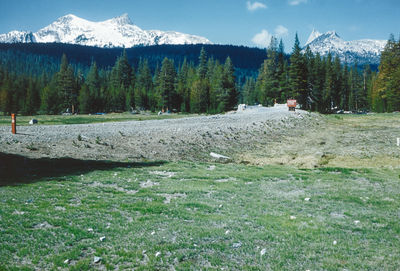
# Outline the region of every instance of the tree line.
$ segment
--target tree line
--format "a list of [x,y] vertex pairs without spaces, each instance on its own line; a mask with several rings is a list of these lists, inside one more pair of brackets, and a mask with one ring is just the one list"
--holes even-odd
[[56,43],[20,43],[10,44],[0,43],[0,63],[10,72],[14,72],[18,74],[39,75],[44,72],[48,73],[51,76],[60,69],[60,57],[64,54],[68,55],[68,60],[75,70],[81,70],[86,76],[93,61],[95,61],[99,69],[110,69],[114,65],[116,60],[122,53],[124,49],[127,54],[129,63],[137,69],[140,59],[147,59],[150,68],[153,74],[156,67],[161,65],[162,61],[166,57],[174,62],[177,67],[185,60],[190,63],[198,64],[198,59],[201,49],[204,48],[208,55],[223,63],[229,55],[234,64],[237,80],[241,81],[243,76],[256,76],[259,67],[266,55],[266,51],[258,48],[251,48],[242,46],[224,45],[165,45],[141,46],[130,48],[104,48],[76,45]]
[[156,111],[165,110],[198,113],[216,113],[231,110],[238,102],[234,65],[228,56],[223,64],[209,56],[203,48],[200,53],[198,66],[185,60],[176,68],[174,61],[165,57],[160,67],[156,67],[152,74],[147,59],[140,60],[137,69],[130,65],[125,49],[111,69],[98,69],[96,62],[92,62],[86,77],[81,70],[76,70],[68,62],[66,55],[62,56],[59,71],[50,77],[45,72],[41,76],[25,75],[18,75],[14,73],[10,73],[0,65],[0,111],[7,115],[13,112],[29,115],[38,113],[43,114],[59,114],[64,112],[77,113],[120,112],[136,109]]
[[329,113],[339,110],[367,110],[371,108],[371,98],[368,94],[371,92],[372,82],[376,75],[367,64],[362,69],[356,64],[350,67],[345,63],[341,63],[339,57],[329,54],[323,58],[319,53],[313,54],[308,46],[304,51],[300,46],[299,40],[296,34],[294,47],[289,59],[284,58],[284,46],[281,39],[279,45],[276,38],[272,37],[270,44],[267,50],[268,57],[261,66],[257,79],[251,78],[247,78],[243,88],[243,96],[244,102],[249,104],[258,103],[272,105],[276,102],[281,103],[285,103],[288,98],[292,98],[296,99],[303,109],[325,113]]
[[[351,66],[340,62],[339,57],[328,54],[325,58],[318,54],[313,54],[309,48],[302,50],[297,34],[291,55],[287,58],[282,40],[278,43],[277,39],[273,37],[267,51],[267,56],[261,65],[257,75],[248,76],[242,81],[229,56],[222,62],[208,56],[206,50],[202,48],[196,65],[191,61],[184,60],[180,64],[167,57],[153,69],[146,58],[141,59],[137,64],[131,65],[125,49],[111,68],[99,68],[94,60],[88,68],[68,63],[67,57],[63,55],[58,70],[52,73],[48,72],[23,73],[9,72],[10,67],[0,64],[0,111],[7,115],[13,112],[29,115],[38,113],[45,114],[58,114],[62,112],[71,112],[87,113],[128,111],[133,109],[157,111],[164,110],[198,113],[218,113],[233,109],[238,103],[272,105],[276,102],[283,103],[289,98],[297,99],[303,109],[325,113],[330,113],[339,110],[357,111],[362,110],[373,110],[379,112],[390,112],[400,110],[400,43],[391,36],[382,54],[379,72],[372,71],[368,65],[360,67],[356,64]],[[45,65],[46,60],[38,59],[36,65]]]
[[381,56],[381,62],[379,68],[379,72],[372,82],[372,87],[369,96],[371,103],[370,105],[372,109],[377,112],[387,112],[400,111],[400,39],[396,42],[393,35],[391,35],[385,48]]
[[278,43],[276,38],[272,37],[267,53],[268,57],[261,66],[257,79],[248,76],[242,90],[243,102],[248,104],[259,103],[266,105],[272,105],[276,102],[283,103],[289,98],[295,98],[303,109],[325,113],[330,113],[343,110],[350,111],[360,111],[391,112],[400,110],[400,40],[396,42],[392,34],[382,54],[379,72],[372,71],[369,65],[360,68],[357,64],[351,66],[341,62],[338,56],[334,56],[330,53],[324,58],[318,53],[314,55],[308,47],[303,51],[300,45],[297,33],[294,46],[289,59],[285,58],[283,40]]

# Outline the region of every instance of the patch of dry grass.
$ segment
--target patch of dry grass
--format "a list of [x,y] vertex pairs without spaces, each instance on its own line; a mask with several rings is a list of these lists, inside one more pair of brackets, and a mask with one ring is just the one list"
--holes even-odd
[[301,129],[291,130],[279,137],[270,137],[268,143],[254,148],[254,151],[237,154],[236,160],[243,161],[256,165],[287,165],[302,168],[334,167],[357,168],[400,168],[400,147],[396,146],[397,137],[400,137],[400,114],[373,114],[371,115],[336,115],[321,117],[321,121],[318,126],[315,126],[309,129]]

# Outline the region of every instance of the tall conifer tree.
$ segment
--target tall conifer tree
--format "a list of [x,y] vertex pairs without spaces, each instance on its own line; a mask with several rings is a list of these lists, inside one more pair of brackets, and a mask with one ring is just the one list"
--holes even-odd
[[292,98],[297,99],[299,104],[305,109],[309,109],[309,105],[307,89],[307,70],[304,59],[301,49],[300,44],[297,33],[296,33],[294,46],[293,47],[293,51],[290,58],[291,63],[290,66],[290,82],[291,94]]

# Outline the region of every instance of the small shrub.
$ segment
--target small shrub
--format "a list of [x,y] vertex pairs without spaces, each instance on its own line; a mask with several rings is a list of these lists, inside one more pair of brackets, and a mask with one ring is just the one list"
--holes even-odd
[[39,149],[35,147],[34,146],[33,144],[29,144],[26,148],[31,151],[36,151]]

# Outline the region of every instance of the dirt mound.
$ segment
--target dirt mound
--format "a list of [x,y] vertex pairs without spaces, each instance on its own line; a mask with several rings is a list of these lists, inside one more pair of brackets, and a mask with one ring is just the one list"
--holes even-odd
[[226,114],[175,119],[119,122],[76,125],[30,126],[18,127],[19,134],[13,136],[9,131],[9,127],[0,127],[0,146],[3,152],[21,155],[33,158],[57,158],[66,157],[85,160],[139,161],[156,160],[176,161],[180,160],[199,161],[216,161],[209,153],[215,153],[230,157],[229,162],[262,165],[272,164],[281,165],[290,165],[303,168],[328,167],[367,167],[371,166],[400,167],[400,151],[395,146],[395,136],[400,126],[400,119],[393,115],[339,116],[325,116],[300,110],[289,112],[286,107],[267,108],[255,106],[236,112],[230,112]]
[[176,119],[143,121],[139,122],[134,121],[126,122],[77,125],[31,126],[19,127],[17,136],[9,133],[9,127],[1,127],[0,145],[3,151],[27,156],[32,158],[45,157],[55,158],[68,157],[81,159],[112,160],[141,160],[145,159],[154,160],[196,160],[209,161],[209,152],[215,152],[227,155],[234,155],[251,150],[269,141],[269,137],[274,137],[288,130],[306,126],[314,120],[315,116],[305,111],[289,112],[284,108],[249,107],[241,112],[231,112],[227,114]]

